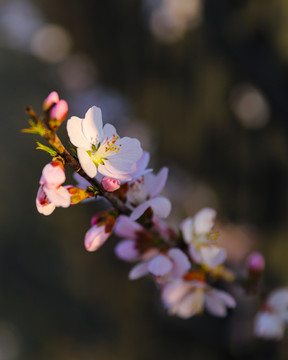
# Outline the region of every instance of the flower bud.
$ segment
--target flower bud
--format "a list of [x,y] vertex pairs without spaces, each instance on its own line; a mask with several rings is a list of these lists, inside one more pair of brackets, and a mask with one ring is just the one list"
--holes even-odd
[[105,191],[109,192],[113,192],[118,189],[120,188],[120,181],[118,180],[113,179],[108,177],[104,177],[102,180],[101,184]]
[[55,104],[59,102],[59,96],[57,92],[55,91],[54,91],[50,93],[44,101],[42,107],[43,111],[47,111],[49,109]]
[[66,101],[64,100],[60,100],[54,105],[50,111],[50,118],[53,119],[58,120],[59,123],[58,126],[64,121],[67,116],[68,110],[68,105]]
[[250,276],[252,277],[256,277],[260,276],[263,272],[265,268],[265,260],[262,254],[258,252],[254,252],[249,255],[247,259],[246,266]]

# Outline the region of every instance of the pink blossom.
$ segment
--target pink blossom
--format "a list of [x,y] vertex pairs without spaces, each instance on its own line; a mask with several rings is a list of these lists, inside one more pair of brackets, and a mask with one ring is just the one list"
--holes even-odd
[[265,267],[265,260],[262,254],[258,252],[254,252],[249,255],[246,262],[246,266],[248,271],[250,275],[259,275],[264,271]]
[[111,234],[111,232],[106,232],[106,230],[105,225],[100,226],[96,225],[94,225],[86,233],[84,242],[86,250],[91,252],[96,250],[101,246],[102,246],[107,239],[108,239]]
[[102,180],[101,183],[101,184],[105,191],[109,192],[113,192],[118,189],[120,188],[120,181],[115,179],[110,178],[105,176]]
[[50,111],[50,117],[51,119],[55,119],[59,121],[63,121],[67,116],[68,112],[68,105],[66,101],[64,100],[60,100],[54,105]]
[[43,110],[46,111],[54,104],[58,103],[59,101],[59,96],[57,92],[55,91],[54,91],[50,93],[44,101],[43,104]]
[[56,188],[60,186],[60,185],[64,183],[66,178],[64,168],[62,163],[58,161],[53,161],[45,166],[43,169],[41,178],[40,179],[40,183],[41,185],[45,185],[46,188]]
[[204,307],[214,316],[223,317],[227,315],[227,308],[234,308],[236,305],[234,298],[229,294],[221,290],[215,289],[203,282],[192,280],[194,281],[188,281],[180,279],[166,284],[162,287],[162,299],[170,314],[176,315],[185,319],[200,313],[203,311]]
[[37,210],[41,213],[45,215],[50,215],[54,211],[55,207],[66,207],[70,206],[71,202],[70,194],[68,190],[61,185],[66,179],[63,165],[58,161],[54,161],[48,164],[43,168],[42,175],[40,179],[40,187],[37,194],[36,200],[36,204]]
[[284,288],[280,288],[272,292],[267,298],[262,310],[256,315],[254,322],[254,332],[256,336],[265,338],[276,339],[280,339],[284,336],[285,325],[288,320],[288,288],[286,287]]

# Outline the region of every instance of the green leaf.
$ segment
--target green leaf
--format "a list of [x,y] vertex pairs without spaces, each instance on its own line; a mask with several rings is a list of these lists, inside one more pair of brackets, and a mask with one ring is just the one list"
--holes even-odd
[[37,145],[36,149],[42,150],[48,153],[52,156],[55,157],[57,154],[57,152],[53,149],[40,143],[41,142],[36,141],[36,142],[38,146]]

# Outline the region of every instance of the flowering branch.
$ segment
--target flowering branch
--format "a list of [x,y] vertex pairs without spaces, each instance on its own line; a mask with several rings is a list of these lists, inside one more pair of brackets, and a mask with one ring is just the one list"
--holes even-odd
[[[168,168],[164,167],[156,174],[152,174],[152,169],[147,169],[150,157],[148,153],[143,151],[138,140],[126,137],[120,138],[113,125],[106,123],[103,127],[101,110],[95,106],[89,109],[83,119],[73,116],[67,122],[67,132],[73,147],[73,154],[67,150],[57,135],[57,130],[68,114],[68,105],[65,100],[60,100],[57,92],[52,92],[43,103],[43,117],[39,117],[30,106],[26,111],[30,117],[30,127],[22,132],[39,134],[48,142],[51,148],[38,143],[38,148],[48,152],[54,160],[43,168],[36,200],[36,205],[39,212],[48,216],[58,207],[67,207],[88,199],[102,197],[109,201],[113,209],[96,213],[92,219],[90,228],[85,235],[84,245],[88,251],[94,251],[104,244],[113,232],[123,239],[116,246],[115,253],[122,260],[138,263],[129,272],[129,279],[133,280],[149,274],[159,286],[162,300],[169,313],[186,318],[202,313],[204,308],[213,315],[221,317],[226,316],[228,309],[236,307],[236,300],[229,294],[218,286],[224,283],[238,282],[239,276],[227,268],[225,264],[227,254],[225,249],[218,244],[218,233],[213,232],[216,214],[214,209],[204,208],[194,216],[183,220],[178,231],[174,231],[163,221],[170,213],[172,205],[168,199],[160,195],[166,183],[168,175]],[[267,314],[267,307],[256,317],[255,331],[259,336],[280,338],[283,333],[285,319],[288,319],[288,313],[283,310],[283,297],[287,295],[284,305],[288,303],[288,291],[284,290],[270,296],[267,301],[269,310],[273,315]],[[261,254],[251,254],[247,261],[245,278],[240,280],[248,292],[255,290],[266,265]],[[78,182],[78,186],[63,185],[66,179],[64,165],[69,167],[75,172],[74,177]]]

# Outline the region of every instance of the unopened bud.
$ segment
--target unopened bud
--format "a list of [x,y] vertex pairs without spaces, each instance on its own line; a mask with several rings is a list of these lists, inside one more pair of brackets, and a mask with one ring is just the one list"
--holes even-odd
[[101,184],[105,191],[109,192],[113,192],[118,189],[120,188],[120,181],[118,180],[112,179],[108,177],[104,177],[102,180]]
[[262,254],[258,252],[253,252],[255,253],[252,253],[248,256],[246,265],[250,276],[254,277],[262,274],[265,268],[265,260]]
[[53,119],[57,120],[60,122],[59,126],[67,116],[68,110],[68,105],[66,101],[64,100],[60,100],[53,106],[50,112],[50,118]]
[[59,102],[59,96],[57,92],[55,91],[54,91],[50,93],[44,101],[43,104],[42,109],[43,107],[43,111],[47,111],[52,106],[57,103]]

